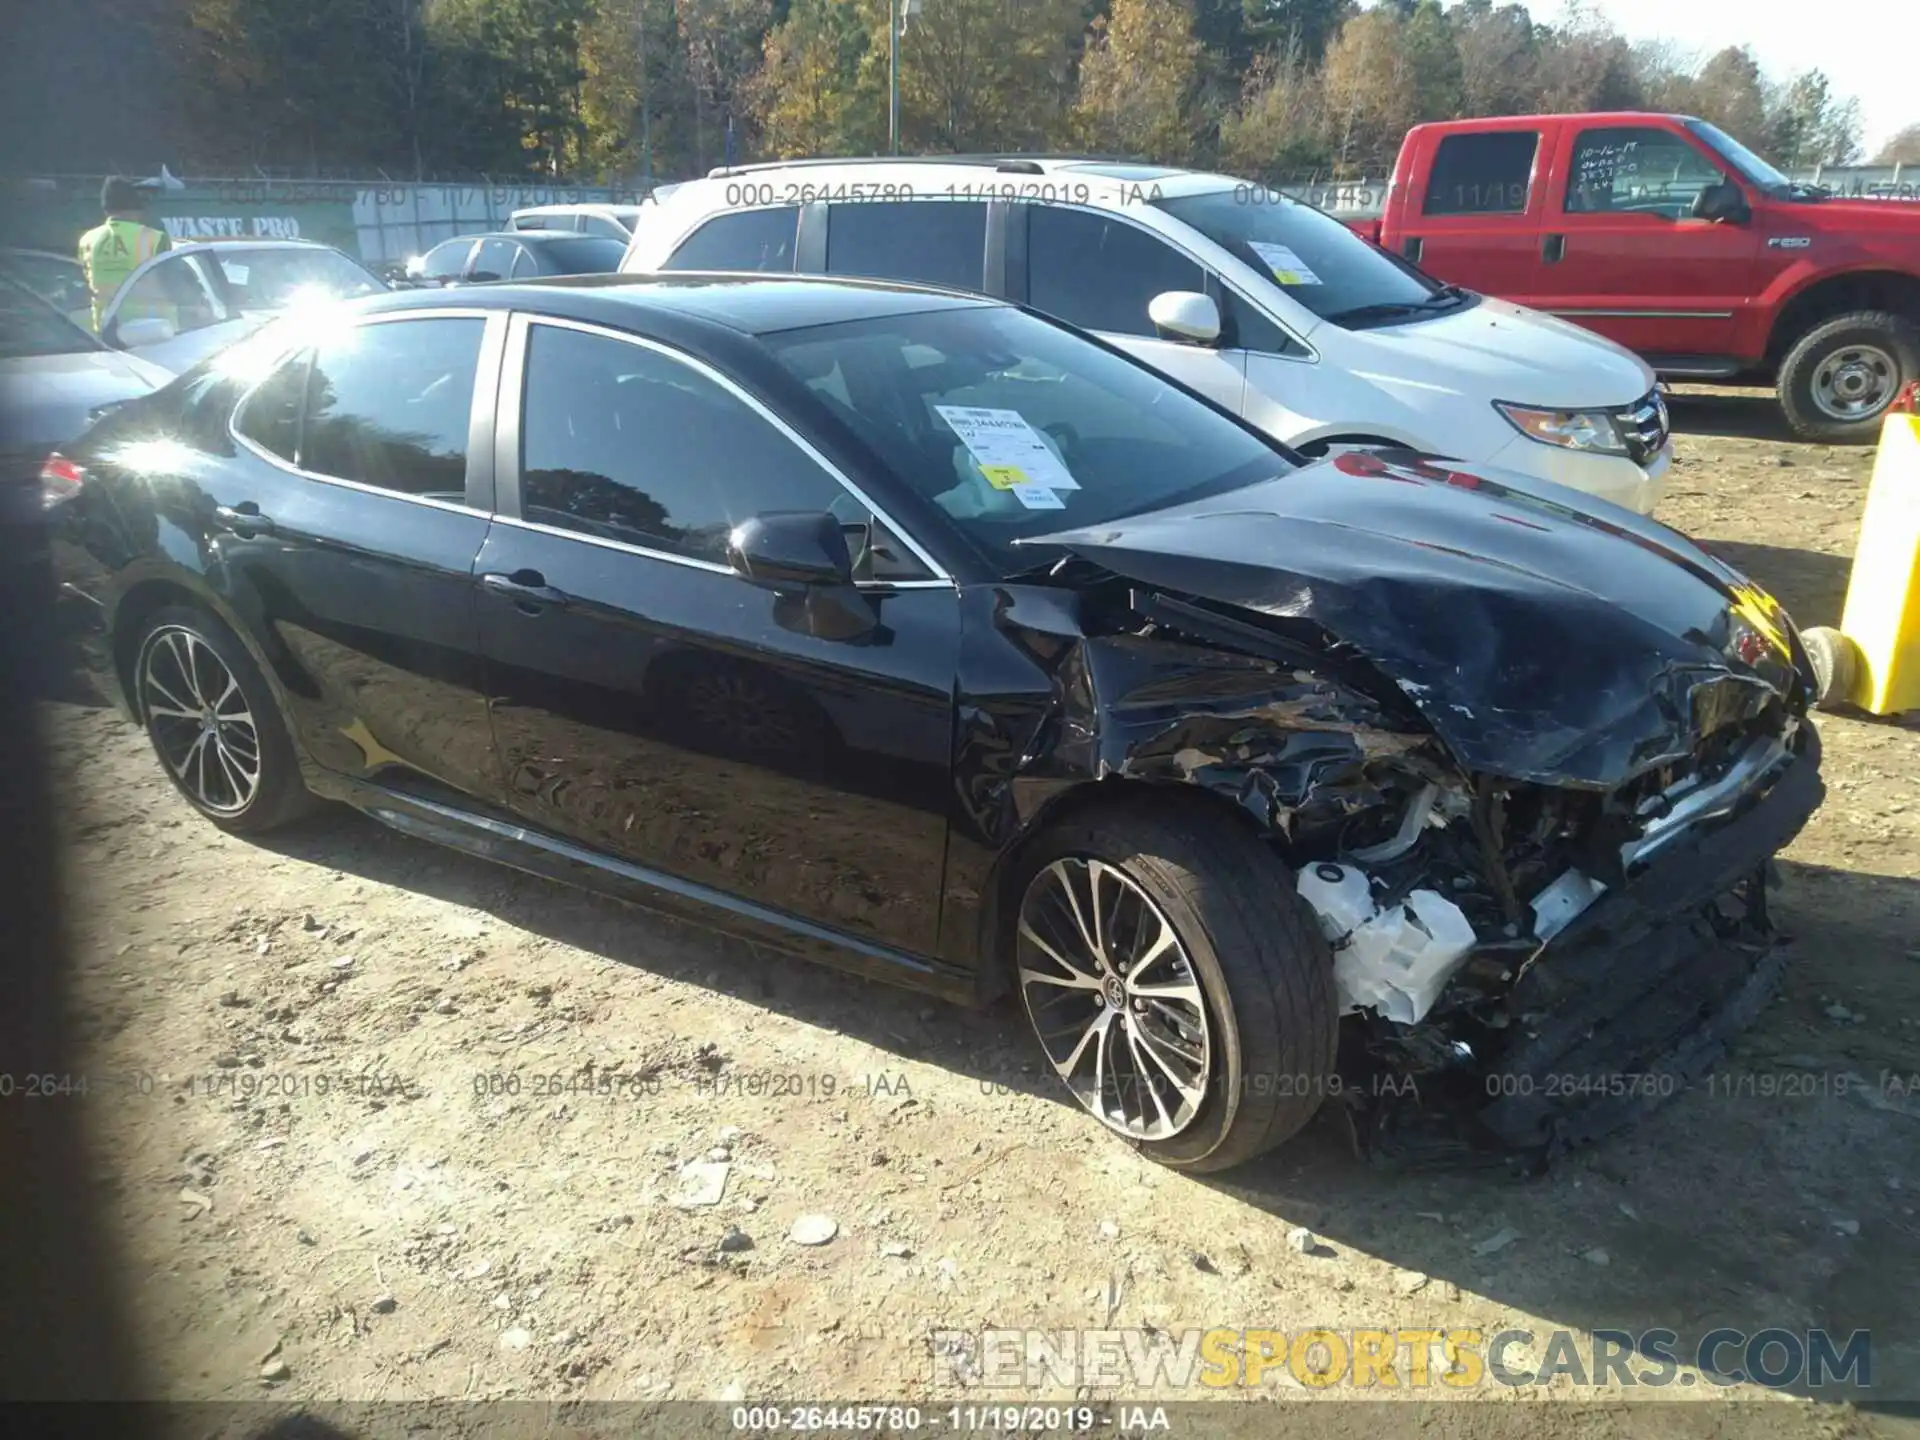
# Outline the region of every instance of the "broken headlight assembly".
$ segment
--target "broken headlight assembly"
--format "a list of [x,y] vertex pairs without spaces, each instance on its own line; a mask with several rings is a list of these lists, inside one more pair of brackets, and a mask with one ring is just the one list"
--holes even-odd
[[1543,443],[1581,452],[1624,456],[1630,453],[1628,445],[1610,411],[1601,409],[1561,410],[1530,407],[1495,401],[1494,406],[1504,418],[1524,435]]

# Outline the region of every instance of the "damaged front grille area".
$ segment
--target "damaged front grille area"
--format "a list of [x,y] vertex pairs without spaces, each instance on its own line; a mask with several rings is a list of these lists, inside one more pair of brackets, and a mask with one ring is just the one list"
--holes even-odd
[[1463,777],[1451,788],[1411,776],[1398,789],[1390,834],[1299,865],[1297,885],[1334,950],[1336,988],[1346,1015],[1341,1063],[1357,1135],[1376,1158],[1415,1158],[1431,1146],[1541,1156],[1605,1133],[1668,1097],[1713,1061],[1725,1036],[1752,1018],[1779,968],[1766,911],[1765,872],[1820,802],[1817,733],[1781,709],[1700,744],[1696,757],[1607,794]]

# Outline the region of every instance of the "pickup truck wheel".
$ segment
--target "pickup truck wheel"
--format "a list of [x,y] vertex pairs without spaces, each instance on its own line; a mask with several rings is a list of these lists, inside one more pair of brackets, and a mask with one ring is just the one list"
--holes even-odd
[[1153,1161],[1196,1172],[1216,1172],[1239,1164],[1283,1142],[1306,1124],[1332,1087],[1338,1022],[1330,950],[1280,859],[1228,817],[1162,801],[1104,806],[1071,817],[1043,836],[1022,865],[1011,946],[1025,1010],[1048,1061],[1080,1105]]
[[1803,439],[1827,443],[1874,443],[1879,435],[1881,418],[1907,383],[1920,376],[1920,331],[1898,316],[1881,312],[1858,312],[1826,321],[1801,338],[1789,351],[1779,370],[1778,391],[1782,408],[1792,429]]

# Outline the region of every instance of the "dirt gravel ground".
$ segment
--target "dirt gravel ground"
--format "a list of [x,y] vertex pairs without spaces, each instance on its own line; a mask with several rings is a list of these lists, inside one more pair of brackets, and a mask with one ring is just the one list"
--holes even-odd
[[[94,1085],[74,1111],[89,1126],[156,1386],[175,1399],[944,1399],[961,1394],[931,1354],[934,1329],[1120,1327],[1531,1329],[1673,1328],[1685,1347],[1716,1326],[1873,1332],[1872,1390],[1840,1405],[1780,1395],[1730,1421],[1722,1404],[1665,1406],[1653,1434],[1916,1435],[1887,1402],[1920,1400],[1920,1015],[1920,725],[1823,717],[1830,800],[1786,858],[1777,912],[1795,947],[1784,991],[1719,1072],[1632,1132],[1527,1181],[1485,1171],[1384,1174],[1357,1162],[1330,1114],[1283,1151],[1219,1181],[1184,1178],[1138,1159],[1054,1093],[1013,1011],[972,1014],[797,963],[399,836],[353,814],[329,813],[263,845],[220,836],[170,791],[141,737],[108,712],[61,705],[46,712],[68,814],[69,906]],[[1680,463],[1663,517],[1751,571],[1806,624],[1837,622],[1872,453],[1790,444],[1765,398],[1699,390],[1676,399]],[[1542,1394],[1486,1384],[1420,1422],[1440,1434],[1620,1434],[1649,1407],[1514,1405]],[[1287,1380],[1282,1366],[1259,1394],[1303,1400],[1356,1435],[1399,1423]],[[1738,1395],[1685,1377],[1648,1397],[1680,1402]],[[804,1216],[834,1223],[824,1245],[790,1239]],[[1121,1391],[1127,1400],[1196,1398],[1162,1387]],[[1554,1398],[1600,1394],[1557,1379]]]

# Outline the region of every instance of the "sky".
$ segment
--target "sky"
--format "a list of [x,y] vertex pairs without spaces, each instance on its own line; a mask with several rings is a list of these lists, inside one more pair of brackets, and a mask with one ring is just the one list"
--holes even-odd
[[[1920,96],[1915,85],[1915,50],[1920,47],[1919,17],[1911,0],[1854,0],[1849,4],[1816,5],[1809,0],[1587,0],[1587,8],[1605,19],[1630,42],[1664,38],[1687,50],[1698,49],[1701,60],[1728,44],[1747,44],[1769,78],[1781,79],[1804,69],[1825,70],[1837,94],[1858,96],[1863,109],[1865,150],[1868,158],[1905,125],[1920,121]],[[1530,5],[1537,19],[1556,18],[1557,5]]]

